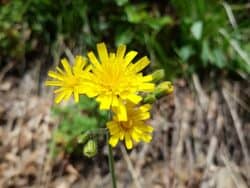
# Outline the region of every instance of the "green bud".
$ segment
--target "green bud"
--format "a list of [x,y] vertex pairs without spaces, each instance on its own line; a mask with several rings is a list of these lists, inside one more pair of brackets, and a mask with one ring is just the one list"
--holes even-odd
[[172,93],[174,91],[174,87],[171,82],[167,81],[163,82],[158,85],[157,86],[154,93],[155,93],[156,98],[159,98],[165,95]]
[[165,71],[163,69],[159,69],[157,70],[152,73],[153,81],[153,82],[157,82],[162,80],[165,76]]
[[84,155],[88,157],[89,158],[94,157],[97,153],[97,141],[94,139],[92,139],[88,141],[84,146],[83,151]]
[[147,104],[145,103],[147,103],[151,104],[155,102],[156,100],[156,98],[154,93],[149,93],[151,94],[146,95],[143,100],[143,103]]
[[77,137],[77,139],[78,143],[79,143],[83,144],[87,142],[90,136],[91,135],[87,132],[86,132],[82,134]]

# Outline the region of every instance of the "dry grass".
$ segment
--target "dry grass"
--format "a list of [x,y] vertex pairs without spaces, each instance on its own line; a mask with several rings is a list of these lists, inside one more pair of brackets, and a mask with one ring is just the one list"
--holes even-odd
[[[155,129],[153,142],[149,144],[138,145],[135,149],[127,153],[123,146],[117,147],[115,151],[116,159],[116,173],[118,177],[118,187],[153,188],[167,187],[171,188],[194,187],[211,188],[246,188],[250,186],[250,165],[249,161],[250,139],[249,133],[250,129],[249,109],[250,101],[250,90],[249,83],[221,80],[201,82],[195,74],[189,84],[184,80],[180,79],[175,82],[176,89],[174,95],[163,98],[155,105],[151,122]],[[56,160],[49,159],[48,143],[52,131],[56,126],[57,122],[50,117],[50,108],[52,104],[51,96],[44,88],[42,96],[38,97],[35,93],[37,88],[31,72],[20,81],[12,77],[2,77],[0,88],[0,187],[55,187],[59,188],[78,187],[94,188],[99,187],[111,187],[107,166],[107,148],[103,146],[97,158],[89,160],[85,158],[75,158],[66,154],[58,156]]]

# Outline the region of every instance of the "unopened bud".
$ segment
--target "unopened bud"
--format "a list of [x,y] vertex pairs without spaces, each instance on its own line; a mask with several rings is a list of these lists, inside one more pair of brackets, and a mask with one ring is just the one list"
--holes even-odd
[[158,82],[162,80],[165,76],[165,71],[163,69],[159,69],[157,70],[152,73],[153,81],[154,82]]
[[77,139],[78,143],[83,144],[87,142],[90,136],[91,135],[87,132],[84,133],[80,135],[79,135]]
[[97,153],[97,144],[96,140],[92,139],[88,141],[84,146],[83,151],[84,155],[90,158],[95,156]]
[[156,100],[156,98],[154,93],[149,93],[151,94],[146,95],[143,100],[143,103],[147,104],[145,103],[147,103],[151,104],[155,102]]
[[159,98],[165,95],[172,93],[174,91],[174,87],[172,83],[168,81],[166,81],[161,83],[156,87],[155,91],[155,95],[158,99]]

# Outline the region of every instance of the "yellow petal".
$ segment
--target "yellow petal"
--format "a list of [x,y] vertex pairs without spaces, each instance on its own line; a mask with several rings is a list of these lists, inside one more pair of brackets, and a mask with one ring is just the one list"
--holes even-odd
[[134,64],[133,71],[137,72],[136,73],[142,70],[149,64],[150,64],[150,61],[149,60],[146,56],[144,57],[139,60]]
[[45,84],[47,86],[61,86],[64,84],[60,81],[46,81]]
[[123,58],[126,51],[126,46],[124,45],[120,45],[117,49],[116,56],[119,60]]
[[133,145],[133,143],[129,134],[127,132],[125,135],[125,144],[127,149],[132,149]]
[[112,107],[116,107],[120,104],[119,103],[117,96],[113,96],[112,101]]
[[147,131],[145,132],[152,133],[154,129],[152,126],[146,125],[145,124]]
[[152,140],[152,136],[148,134],[143,134],[142,136],[142,140],[147,143],[151,141]]
[[153,80],[153,79],[152,75],[149,75],[145,76],[141,76],[143,77],[139,79],[143,82],[149,82]]
[[73,71],[75,75],[81,73],[84,66],[85,66],[86,62],[86,60],[81,56],[76,56],[75,59],[75,65],[73,67]]
[[115,136],[111,136],[109,140],[109,144],[113,147],[115,147],[117,144],[119,140],[119,137]]
[[115,59],[115,53],[110,53],[109,58],[111,62]]
[[149,112],[145,112],[143,113],[139,113],[137,118],[140,120],[145,120],[150,118],[150,113]]
[[65,95],[63,99],[64,100],[68,100],[70,97],[72,93],[72,90],[67,90],[65,93]]
[[140,140],[140,134],[138,132],[134,131],[133,131],[131,136],[132,136],[133,139],[137,142],[141,141]]
[[60,74],[52,71],[49,71],[48,73],[48,77],[49,76],[56,79],[61,80],[63,80],[63,75]]
[[139,86],[140,91],[142,91],[149,92],[154,91],[155,87],[155,84],[151,83],[144,83]]
[[97,44],[97,49],[99,57],[101,61],[101,62],[105,62],[108,61],[108,53],[105,43],[101,43]]
[[74,99],[77,104],[79,101],[79,95],[78,88],[76,86],[74,89]]
[[71,67],[70,66],[67,60],[65,58],[61,60],[62,66],[63,64],[64,70],[65,70],[67,74],[72,75]]
[[63,70],[61,68],[57,67],[56,68],[56,69],[59,73],[64,74],[65,74]]
[[93,66],[92,65],[88,65],[85,69],[85,72],[90,72],[88,71],[92,70]]
[[60,103],[62,101],[66,94],[65,92],[62,92],[58,94],[55,99],[55,103]]
[[106,109],[110,109],[110,106],[112,101],[112,97],[108,96],[99,96],[98,98],[97,96],[97,101],[101,102],[100,103],[100,109],[102,110]]
[[65,88],[61,87],[63,88],[61,88],[54,90],[54,93],[59,93],[65,91]]
[[151,105],[149,104],[145,104],[143,105],[139,108],[141,111],[142,112],[146,112],[150,110],[151,109]]
[[123,103],[121,102],[119,102],[119,106],[117,108],[117,116],[120,122],[121,121],[127,121],[127,112],[125,107]]
[[109,123],[108,121],[106,125],[109,129],[110,128],[117,126],[117,123],[113,121],[109,121]]
[[79,86],[78,90],[79,88],[79,93],[83,93],[87,95],[88,97],[93,98],[91,97],[95,97],[99,94],[97,92],[90,87],[87,86],[89,85],[85,86]]
[[125,132],[124,131],[120,131],[119,134],[119,138],[120,140],[124,140]]
[[96,57],[94,53],[92,51],[88,53],[87,56],[89,57],[90,61],[96,68],[100,68],[100,66],[99,62]]
[[138,126],[137,125],[137,129],[138,129],[142,132],[146,132],[150,133],[154,130],[152,126],[148,125],[144,125],[146,124]]
[[134,59],[137,54],[137,52],[135,51],[131,51],[127,53],[125,57],[125,64],[127,65]]
[[138,104],[142,99],[142,97],[138,95],[134,94],[131,94],[127,96],[127,99],[136,104]]
[[118,123],[115,121],[110,121],[112,122],[108,122],[107,125],[106,125],[109,130],[110,134],[113,135],[119,135],[122,130],[120,128],[119,123]]

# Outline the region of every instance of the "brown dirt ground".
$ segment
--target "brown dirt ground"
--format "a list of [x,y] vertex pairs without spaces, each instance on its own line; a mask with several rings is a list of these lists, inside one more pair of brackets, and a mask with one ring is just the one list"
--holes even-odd
[[[250,141],[250,102],[250,88],[249,83],[241,81],[228,81],[224,79],[218,79],[214,81],[201,82],[195,74],[189,82],[179,78],[175,83],[175,94],[165,97],[155,104],[151,123],[155,129],[153,142],[146,144],[141,144],[131,151],[127,152],[121,143],[115,150],[115,167],[118,180],[118,187],[139,188],[182,188],[186,187],[193,188],[199,187],[206,188],[245,188],[250,187],[250,163],[249,159]],[[111,188],[111,183],[107,165],[107,146],[101,148],[97,157],[90,159],[71,156],[65,154],[59,155],[54,161],[49,157],[48,143],[51,137],[51,133],[58,123],[50,114],[50,109],[52,105],[52,92],[43,86],[41,96],[36,95],[37,89],[34,72],[29,72],[21,79],[10,77],[3,77],[0,86],[0,188],[15,187],[76,188]]]

